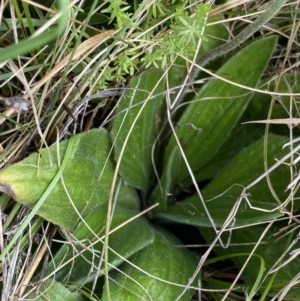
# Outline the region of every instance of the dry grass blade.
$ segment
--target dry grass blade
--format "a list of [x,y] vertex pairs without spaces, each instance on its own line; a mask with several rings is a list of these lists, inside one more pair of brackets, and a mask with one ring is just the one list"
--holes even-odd
[[281,118],[281,119],[257,120],[253,121],[243,122],[243,124],[256,123],[273,124],[286,124],[291,126],[300,124],[300,118]]
[[[86,53],[94,47],[104,42],[108,39],[112,37],[115,30],[107,30],[109,31],[102,32],[97,35],[91,37],[80,44],[74,53],[75,54],[71,53],[64,57],[61,61],[57,63],[53,69],[49,71],[46,75],[33,86],[30,91],[30,94],[33,95],[48,81],[62,70],[69,63],[70,59],[75,60],[81,56]],[[15,111],[19,109],[19,104],[17,107],[11,106],[5,113],[6,116],[11,116]],[[0,120],[1,124],[6,119],[2,117]],[[26,94],[23,97],[23,99],[28,97],[30,95]]]
[[93,36],[80,44],[74,53],[70,53],[59,62],[56,64],[54,68],[50,71],[39,81],[35,84],[30,93],[34,93],[44,84],[51,78],[64,68],[68,63],[70,59],[75,60],[90,50],[94,47],[99,45],[104,42],[108,39],[111,38],[115,30],[107,30],[109,31],[102,32],[97,35]]

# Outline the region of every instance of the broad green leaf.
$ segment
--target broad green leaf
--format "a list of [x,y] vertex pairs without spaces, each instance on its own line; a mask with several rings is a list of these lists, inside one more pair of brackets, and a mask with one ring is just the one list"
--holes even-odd
[[[244,125],[238,124],[225,142],[221,147],[216,155],[204,165],[201,169],[194,173],[197,183],[205,180],[209,180],[215,178],[238,153],[256,141],[263,137],[265,128],[264,125],[258,124],[250,124]],[[193,184],[190,178],[189,178],[184,182],[181,184],[185,187],[189,187]]]
[[[173,152],[170,154],[170,158],[169,159],[168,164],[165,168],[164,172],[164,176],[161,181],[157,184],[153,193],[150,198],[155,201],[155,200],[159,199],[163,199],[167,200],[168,197],[172,197],[172,192],[171,194],[172,189],[173,179],[177,176],[180,171],[181,161],[181,157],[178,149],[174,148]],[[167,204],[166,202],[162,202],[161,201],[159,210],[163,211],[167,209]]]
[[140,203],[140,198],[137,192],[134,188],[130,186],[125,184],[123,179],[121,178],[120,178],[116,187],[114,197],[114,205],[118,205],[124,207],[124,208],[132,210],[136,212],[139,212],[141,204]]
[[[110,301],[116,301],[123,300],[126,295],[126,301],[154,300],[157,301],[174,301],[183,291],[185,286],[195,270],[197,263],[196,257],[186,249],[182,248],[177,248],[173,245],[179,245],[182,243],[168,232],[161,229],[155,229],[155,239],[153,243],[131,257],[129,261],[121,265],[122,274],[116,271],[111,274],[112,280],[109,285],[110,289]],[[190,301],[195,290],[190,289],[179,299],[182,301]],[[106,289],[101,300],[105,301],[109,300]]]
[[[108,200],[114,171],[114,163],[108,156],[111,146],[108,133],[104,129],[100,130],[92,130],[74,137],[75,141],[75,145],[69,158],[62,176],[63,183],[61,179],[54,188],[38,212],[38,214],[47,220],[67,229],[71,229],[75,225],[78,218],[78,214],[76,210],[83,216],[87,214],[97,205]],[[0,174],[0,189],[8,194],[17,201],[33,208],[36,202],[42,195],[51,181],[59,170],[59,163],[64,157],[68,143],[67,140],[49,147],[49,151],[43,148],[38,154],[34,154],[22,161],[5,169]]]
[[[127,184],[140,189],[147,193],[153,174],[152,152],[161,124],[162,105],[164,104],[164,98],[165,82],[162,70],[148,70],[133,79],[119,103],[116,118],[112,130],[113,139],[115,144],[115,156],[117,161],[121,155],[121,160],[120,173]],[[124,147],[124,154],[120,153]]]
[[[202,204],[198,197],[195,196],[177,204],[171,205],[167,211],[158,213],[154,216],[163,223],[168,223],[173,222],[185,224],[202,227],[211,227],[211,223],[206,214]],[[231,195],[226,194],[219,199],[208,202],[206,205],[216,228],[221,228],[238,199],[238,193]],[[252,209],[243,200],[236,215],[235,221],[232,221],[231,226],[243,226],[260,222],[283,216],[283,213],[278,211],[270,212],[263,212]],[[258,201],[252,200],[250,205],[260,208],[271,210],[275,207],[270,204]]]
[[[221,227],[227,218],[242,192],[243,188],[248,185],[264,172],[263,157],[263,138],[243,150],[202,190],[202,194],[211,217],[216,227]],[[211,224],[197,194],[185,200],[171,205],[166,212],[159,213],[154,216],[165,221],[174,221],[202,227],[211,227]],[[235,226],[241,226],[264,221],[283,216],[283,214],[279,209],[272,212],[265,212],[250,208],[244,199],[243,200],[235,217]],[[246,192],[250,194],[247,197],[252,206],[266,210],[272,210],[278,206],[267,185],[266,179],[263,179],[252,188]],[[284,202],[287,197],[285,190],[290,181],[289,168],[285,165],[281,165],[270,174],[270,179],[274,189],[281,201]],[[270,166],[276,163],[275,159],[281,159],[288,151],[287,149],[282,150],[282,146],[290,140],[286,137],[269,135],[268,140],[268,164]]]
[[[206,164],[201,169],[194,173],[195,178],[197,183],[215,178],[223,169],[241,150],[250,145],[262,137],[264,133],[264,125],[258,124],[248,124],[243,126],[237,125],[226,141],[219,150],[217,154]],[[172,188],[173,181],[178,175],[181,162],[180,153],[174,160],[169,159],[167,164],[172,166],[172,172],[168,174],[165,172],[162,182],[157,185],[151,199],[154,202],[160,198],[165,200],[165,203],[161,202],[159,209],[164,212],[164,206],[167,206],[167,203],[172,203],[172,200],[176,199],[178,194],[182,193],[183,187],[187,189],[193,186],[192,178],[188,178],[184,181]],[[165,182],[170,186],[164,186]],[[175,147],[174,151],[179,151]],[[163,196],[166,192],[167,196]]]
[[[70,281],[78,286],[93,280],[96,275],[98,277],[104,274],[104,264],[102,256],[107,210],[107,204],[102,204],[94,209],[85,219],[85,222],[80,222],[72,235],[75,239],[72,244],[64,244],[55,256],[50,264],[47,268],[47,276],[54,272],[55,280],[61,282]],[[109,237],[109,270],[123,262],[123,258],[127,258],[148,245],[152,242],[154,238],[153,231],[144,217],[140,217],[123,226],[114,232]],[[126,222],[138,213],[117,205],[114,212],[110,229],[112,230],[116,227]]]
[[[252,95],[251,91],[220,79],[212,79],[202,88],[191,104],[188,105],[186,110],[178,122],[175,130],[189,164],[194,172],[198,171],[202,167],[214,156],[227,138],[246,107]],[[255,88],[259,80],[267,65],[276,43],[276,37],[269,37],[252,43],[234,56],[217,72],[217,75],[236,84]],[[168,144],[164,160],[164,167],[168,164],[168,159],[173,149],[178,147],[173,135]],[[180,176],[175,179],[176,182],[182,181],[189,177],[189,172],[183,162],[181,169]]]
[[76,292],[70,292],[67,287],[56,281],[52,279],[48,279],[48,280],[42,282],[41,286],[40,286],[38,294],[35,292],[31,293],[30,295],[26,297],[26,300],[47,301],[51,300],[52,301],[56,300],[73,301],[82,301],[82,298],[80,294]]
[[[300,258],[297,256],[274,274],[268,274],[271,269],[283,254],[285,254],[276,266],[278,267],[289,259],[290,259],[294,252],[299,251],[300,245],[299,239],[287,253],[288,248],[298,235],[297,231],[290,232],[290,227],[287,227],[289,223],[289,218],[285,221],[274,223],[264,237],[260,245],[255,249],[255,253],[263,258],[265,263],[265,267],[263,273],[263,281],[260,285],[258,293],[262,293],[266,290],[268,296],[274,296],[286,287],[292,288],[284,294],[287,294],[284,300],[299,300],[299,291],[300,287],[298,282],[294,281],[298,277],[299,273]],[[263,232],[268,225],[262,224],[251,227],[246,227],[232,231],[230,238],[230,243],[227,249],[218,247],[213,250],[218,256],[234,253],[248,253],[252,252],[256,242],[260,239]],[[260,269],[260,265],[257,259],[253,256],[243,272],[244,290],[250,292],[251,288],[257,279]],[[211,243],[215,235],[211,229],[205,228],[198,228],[208,244]],[[245,257],[232,257],[231,259],[237,268],[242,268],[247,258]]]
[[[264,149],[264,138],[262,138],[240,152],[223,170],[217,177],[202,190],[203,194],[217,196],[222,194],[234,185],[239,185],[245,187],[265,172],[264,165],[264,159],[263,155]],[[290,151],[288,147],[283,148],[284,145],[290,141],[288,137],[269,134],[267,138],[267,164],[269,168]],[[273,184],[273,188],[283,203],[288,195],[285,191],[291,179],[289,166],[282,164],[269,174],[270,180]],[[273,204],[275,208],[278,205],[270,191],[266,178],[264,178],[246,192],[250,194],[249,199],[255,200]]]

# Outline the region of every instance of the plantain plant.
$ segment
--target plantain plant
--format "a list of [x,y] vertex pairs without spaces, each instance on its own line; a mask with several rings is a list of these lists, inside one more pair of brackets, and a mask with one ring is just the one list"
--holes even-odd
[[[243,147],[243,134],[237,124],[254,93],[248,89],[257,86],[276,45],[276,37],[269,37],[251,43],[229,60],[217,73],[219,79],[213,79],[202,85],[191,101],[183,103],[179,114],[166,105],[166,72],[161,69],[150,69],[133,78],[119,102],[111,131],[104,129],[95,129],[75,136],[32,155],[20,162],[7,168],[0,173],[0,188],[21,203],[26,205],[43,218],[59,226],[72,236],[71,244],[61,246],[42,274],[49,278],[40,288],[41,298],[64,294],[67,300],[81,300],[80,291],[89,283],[104,285],[101,300],[143,300],[190,300],[196,289],[199,278],[204,279],[198,266],[199,258],[188,249],[175,247],[181,242],[163,227],[168,223],[189,224],[199,230],[208,243],[213,243],[216,236],[223,245],[236,243],[257,241],[265,227],[257,224],[283,216],[264,179],[246,190],[247,186],[264,172],[262,156],[263,140],[257,132],[252,136],[253,142]],[[270,276],[263,281],[263,267],[270,269],[284,246],[270,252],[261,245],[255,250],[256,256],[249,257],[254,263],[245,267],[245,285],[251,288],[251,297],[264,285]],[[280,148],[289,141],[285,136],[270,135],[268,139],[269,151],[267,161],[271,164],[286,153]],[[271,176],[277,195],[281,197],[288,182],[288,168],[280,165]],[[237,266],[243,267],[245,254],[250,254],[251,246],[232,249],[230,256]],[[286,275],[296,268],[288,265],[277,279],[279,288],[287,281]],[[19,231],[1,255],[2,259],[12,256],[12,246],[19,237]],[[222,155],[223,150],[233,145],[231,158]],[[196,186],[195,193],[187,196],[182,189]],[[209,184],[198,190],[198,182],[209,180]],[[227,250],[219,247],[217,254],[225,256]],[[24,248],[24,237],[19,243],[19,248]],[[36,281],[42,275],[38,272],[32,282]],[[234,139],[241,139],[240,143],[233,144]],[[43,223],[40,218],[34,223]],[[218,236],[220,228],[224,233]],[[169,80],[172,85],[171,74]]]
[[[198,6],[193,20],[179,6],[170,25],[172,32],[160,41],[160,47],[153,47],[141,60],[146,70],[133,77],[119,100],[113,120],[109,126],[90,130],[73,136],[68,140],[57,142],[0,172],[0,190],[4,192],[1,201],[6,203],[7,195],[32,210],[1,252],[2,270],[7,261],[13,262],[16,254],[25,250],[31,251],[27,244],[29,238],[37,233],[46,219],[61,230],[54,238],[60,238],[51,248],[51,260],[19,280],[16,294],[24,299],[47,300],[178,300],[189,301],[203,289],[218,290],[210,293],[212,298],[225,300],[231,291],[246,295],[248,301],[259,294],[262,301],[268,295],[277,296],[298,272],[299,258],[290,263],[281,256],[288,251],[297,254],[298,240],[293,241],[295,229],[286,233],[287,239],[273,239],[273,233],[286,225],[285,216],[298,210],[300,205],[283,202],[290,182],[290,167],[281,163],[292,156],[284,146],[291,140],[284,133],[275,131],[265,137],[264,128],[254,124],[240,124],[262,114],[262,109],[269,101],[263,93],[266,83],[275,87],[273,79],[262,79],[277,44],[277,38],[273,36],[260,38],[236,50],[243,42],[274,15],[286,1],[273,2],[272,7],[232,41],[223,45],[217,40],[207,38],[195,60],[203,67],[207,65],[216,72],[215,78],[207,78],[210,71],[200,73],[192,69],[191,80],[199,79],[191,91],[184,86],[181,75],[197,50],[197,41],[218,29],[218,37],[227,38],[226,32],[217,25],[205,28],[208,6]],[[241,285],[238,275],[233,282],[211,279],[204,270],[207,265],[230,258],[243,276]],[[198,254],[187,247],[168,229],[175,224],[182,229],[184,224],[196,230],[209,246]],[[123,79],[124,74],[134,74],[137,63],[133,58],[137,52],[125,51],[118,56],[116,79]],[[120,9],[124,1],[106,1],[111,4],[101,12],[114,15],[119,26],[137,27],[126,12],[126,8]],[[151,14],[168,13],[158,2],[151,7]],[[232,50],[236,51],[225,64],[217,59]],[[7,230],[19,206],[8,217],[2,229]],[[107,68],[101,87],[106,87],[111,69]],[[298,288],[295,284],[288,297],[296,300]],[[7,296],[11,284],[4,280],[2,290]],[[288,86],[280,86],[279,90],[287,92]],[[278,117],[283,118],[285,112],[278,110]],[[213,249],[215,257],[207,259]],[[24,52],[31,48],[27,42]],[[47,41],[54,37],[48,33]]]

